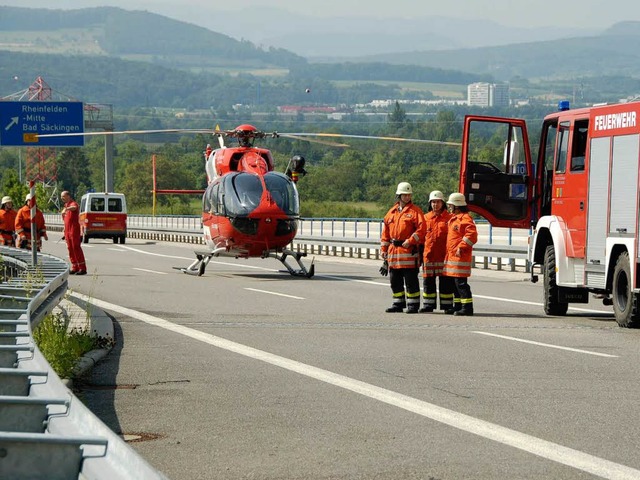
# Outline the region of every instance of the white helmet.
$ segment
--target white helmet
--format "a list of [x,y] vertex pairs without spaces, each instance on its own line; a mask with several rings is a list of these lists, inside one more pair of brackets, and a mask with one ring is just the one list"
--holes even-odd
[[400,182],[397,187],[396,194],[396,195],[407,194],[412,194],[412,187],[410,183],[406,182]]
[[449,197],[447,204],[449,204],[453,205],[457,207],[466,206],[467,204],[464,195],[461,193],[455,192],[457,193],[452,193]]
[[30,201],[32,197],[30,193],[28,194],[27,194],[25,198],[25,202]]
[[9,196],[4,196],[1,201],[2,206],[3,205],[7,203],[13,203],[12,200],[13,199]]
[[443,193],[441,191],[435,190],[436,191],[432,191],[429,196],[429,202],[433,201],[434,200],[440,200],[443,202],[445,202],[445,198]]

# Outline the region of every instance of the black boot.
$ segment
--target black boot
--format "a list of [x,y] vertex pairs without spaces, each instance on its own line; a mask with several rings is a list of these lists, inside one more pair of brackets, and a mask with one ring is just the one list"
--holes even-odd
[[424,307],[420,308],[418,312],[421,313],[432,313],[434,310],[434,308],[429,306],[422,306]]
[[419,312],[418,306],[416,305],[410,305],[412,306],[408,306],[407,309],[406,313],[409,314],[415,314]]
[[399,305],[392,305],[392,306],[386,309],[385,312],[388,313],[399,313],[403,312],[403,308]]
[[455,317],[456,316],[473,316],[474,312],[473,313],[473,308],[474,307],[465,305],[459,310],[454,312]]

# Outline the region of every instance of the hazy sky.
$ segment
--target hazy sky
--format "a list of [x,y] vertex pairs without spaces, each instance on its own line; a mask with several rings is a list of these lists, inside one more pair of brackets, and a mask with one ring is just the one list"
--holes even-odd
[[[604,29],[617,22],[627,20],[640,21],[640,2],[636,0],[538,0],[534,1],[512,0],[324,0],[235,0],[229,1],[207,0],[58,0],[0,0],[0,5],[10,6],[73,9],[100,6],[115,6],[130,10],[145,10],[204,26],[203,16],[198,16],[198,8],[204,13],[213,9],[232,11],[250,7],[257,8],[276,8],[314,17],[342,16],[399,17],[444,16],[469,19],[479,18],[492,19],[504,25],[524,27],[558,26],[565,25],[573,27]],[[216,31],[214,19],[208,29]]]

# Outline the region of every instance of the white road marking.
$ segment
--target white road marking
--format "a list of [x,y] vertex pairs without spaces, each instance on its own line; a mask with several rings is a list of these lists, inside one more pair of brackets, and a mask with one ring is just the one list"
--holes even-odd
[[294,299],[303,300],[305,298],[296,296],[279,293],[270,291],[263,290],[251,288],[245,288],[245,290],[268,294],[285,297]]
[[[543,304],[538,302],[525,301],[523,300],[510,299],[499,297],[488,296],[478,295],[473,295],[474,298],[479,298],[504,302],[510,303],[514,303],[526,305],[539,306],[543,306]],[[574,307],[570,306],[569,309],[588,313],[608,313],[607,311]]]
[[167,272],[163,272],[152,270],[140,268],[132,267],[133,270],[137,270],[139,271],[157,274],[163,275],[167,275],[168,274]]
[[77,293],[71,295],[103,309],[113,311],[155,326],[189,337],[207,344],[282,368],[300,374],[417,414],[430,419],[479,436],[600,477],[612,480],[637,480],[640,476],[639,470],[501,426],[386,389],[322,369],[234,342],[131,309]]
[[[352,282],[385,287],[390,287],[388,282],[354,279],[346,277],[340,277],[328,275],[316,275],[316,277],[342,281],[352,281]],[[535,302],[480,295],[474,295],[475,298],[479,298],[504,302],[515,303],[524,305],[539,306],[544,305],[539,302]],[[194,258],[154,253],[127,246],[121,247],[135,252],[148,255],[187,260],[193,262]],[[273,272],[278,272],[281,270],[250,265],[244,265],[237,263],[214,261],[213,260],[209,263],[231,266],[237,266],[243,268],[247,268]],[[588,313],[609,313],[601,310],[580,308],[570,306],[569,309]]]
[[126,251],[125,249],[121,248],[115,248],[112,247],[108,248],[108,250],[122,252]]
[[[124,248],[131,251],[147,255],[178,259],[185,260],[192,262],[196,260],[194,257],[187,257],[171,255],[150,252],[131,247],[126,246],[122,248]],[[257,269],[267,271],[278,271],[273,269],[261,267],[250,265],[244,265],[237,263],[233,263],[216,261],[212,261],[208,262],[211,264],[215,264],[233,266],[237,266],[242,268]]]
[[485,332],[479,331],[473,331],[472,333],[500,338],[523,343],[550,348],[592,355],[610,358],[619,358],[619,356],[597,352],[590,351],[568,347],[561,346],[550,344],[527,340],[521,339],[515,337],[507,336]]

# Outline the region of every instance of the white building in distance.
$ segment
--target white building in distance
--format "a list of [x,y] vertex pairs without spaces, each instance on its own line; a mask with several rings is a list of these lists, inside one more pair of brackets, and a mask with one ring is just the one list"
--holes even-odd
[[467,92],[468,103],[470,106],[491,107],[509,106],[510,102],[509,97],[509,83],[492,84],[480,82],[468,85]]

